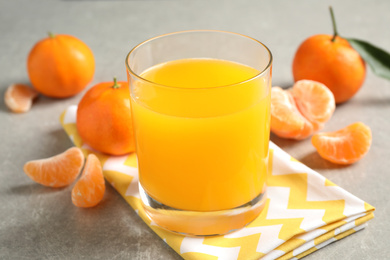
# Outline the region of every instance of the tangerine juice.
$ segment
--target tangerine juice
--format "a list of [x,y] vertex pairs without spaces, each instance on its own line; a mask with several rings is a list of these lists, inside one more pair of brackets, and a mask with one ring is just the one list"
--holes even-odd
[[156,65],[146,70],[140,76],[145,80],[135,82],[131,99],[131,103],[136,142],[140,183],[149,196],[161,203],[173,208],[194,211],[215,211],[235,208],[250,202],[264,192],[267,171],[268,149],[270,126],[270,81],[262,78],[259,71],[245,65],[225,60],[196,58],[175,60]]

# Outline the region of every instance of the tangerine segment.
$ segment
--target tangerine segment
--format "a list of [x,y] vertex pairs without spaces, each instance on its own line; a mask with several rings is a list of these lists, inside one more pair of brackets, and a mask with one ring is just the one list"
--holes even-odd
[[277,135],[284,138],[290,138],[300,140],[308,137],[314,132],[323,128],[324,123],[330,119],[335,109],[335,102],[333,94],[324,84],[310,80],[302,80],[296,82],[291,89],[284,90],[279,87],[272,88],[271,97],[271,131]]
[[312,138],[312,144],[314,145],[321,157],[334,163],[339,164],[351,164],[361,159],[368,152],[372,142],[372,136],[371,129],[366,125],[360,122],[357,122],[337,131],[316,134]]
[[32,101],[38,96],[38,92],[32,88],[26,85],[20,84],[11,84],[7,89],[4,96],[4,101],[6,105],[12,112],[19,113],[23,113],[29,111],[32,105]]
[[87,158],[85,166],[83,170],[82,175],[75,185],[72,190],[72,201],[75,206],[87,208],[88,207],[92,207],[98,204],[103,198],[105,190],[105,181],[103,175],[101,164],[98,158],[93,154],[89,154]]
[[72,147],[64,152],[49,158],[31,161],[27,162],[24,166],[24,171],[32,180],[45,186],[52,187],[63,187],[68,185],[74,181],[79,174],[84,163],[84,156],[81,150],[76,147]]
[[300,113],[298,109],[294,98],[291,92],[286,91],[279,87],[273,87],[271,90],[271,131],[277,135],[284,138],[294,138],[299,139],[304,138],[308,136],[312,133],[312,126],[308,120]]
[[315,124],[319,124],[324,123],[330,119],[333,114],[335,110],[335,99],[333,93],[322,83],[310,80],[300,80],[295,83],[292,88],[292,93],[294,97],[299,110],[306,119]]

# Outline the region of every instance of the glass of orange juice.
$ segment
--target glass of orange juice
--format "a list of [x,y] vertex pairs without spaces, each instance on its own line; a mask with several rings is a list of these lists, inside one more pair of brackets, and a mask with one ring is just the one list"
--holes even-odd
[[189,235],[221,235],[241,228],[256,218],[263,209],[266,198],[266,181],[268,166],[270,123],[270,97],[272,62],[272,54],[264,44],[252,38],[239,34],[229,32],[208,30],[195,30],[167,34],[150,39],[138,45],[130,51],[126,59],[127,72],[131,95],[131,108],[135,135],[139,174],[139,186],[142,203],[147,215],[160,227],[178,233]]

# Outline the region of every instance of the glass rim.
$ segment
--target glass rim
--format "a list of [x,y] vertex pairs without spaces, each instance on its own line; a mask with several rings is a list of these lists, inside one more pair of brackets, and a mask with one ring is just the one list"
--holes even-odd
[[[269,48],[264,44],[260,41],[252,37],[239,33],[221,30],[204,30],[186,30],[167,33],[156,36],[143,41],[132,48],[126,56],[125,64],[128,72],[132,75],[140,80],[160,87],[176,89],[181,89],[186,90],[184,89],[192,90],[197,89],[199,90],[206,89],[225,88],[230,86],[234,86],[246,83],[261,77],[271,66],[273,61],[273,57],[271,52]],[[168,36],[181,34],[188,33],[201,33],[201,32],[205,33],[208,32],[221,33],[234,35],[246,38],[255,42],[263,46],[269,55],[269,59],[268,63],[263,70],[262,70],[257,74],[249,78],[235,83],[217,86],[210,87],[192,88],[185,88],[173,86],[157,83],[153,81],[144,78],[139,75],[130,68],[129,63],[129,59],[131,54],[140,47],[154,40]]]

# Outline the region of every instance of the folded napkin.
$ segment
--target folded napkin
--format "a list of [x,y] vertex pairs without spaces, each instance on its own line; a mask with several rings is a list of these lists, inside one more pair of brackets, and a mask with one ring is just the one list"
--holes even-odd
[[63,127],[75,145],[82,148],[85,154],[93,152],[101,161],[105,178],[131,206],[152,230],[185,259],[299,259],[329,244],[366,227],[366,222],[374,217],[374,207],[351,194],[331,182],[318,173],[299,162],[270,141],[270,163],[272,163],[272,170],[268,177],[267,201],[263,211],[254,221],[247,226],[237,231],[223,236],[207,237],[188,237],[171,233],[164,230],[155,225],[146,215],[142,207],[138,191],[138,174],[136,157],[134,153],[124,156],[109,156],[101,154],[84,145],[77,132],[75,123],[77,106],[71,106],[61,114],[60,120]]

